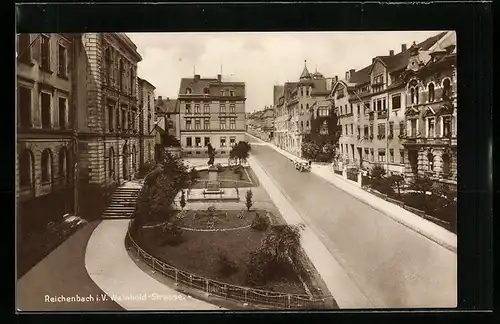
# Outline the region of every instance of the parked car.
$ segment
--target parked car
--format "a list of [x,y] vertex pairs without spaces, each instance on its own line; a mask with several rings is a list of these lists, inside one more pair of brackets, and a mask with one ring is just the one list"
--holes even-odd
[[295,168],[300,171],[303,172],[310,171],[311,169],[311,167],[309,163],[308,162],[304,162],[294,161]]

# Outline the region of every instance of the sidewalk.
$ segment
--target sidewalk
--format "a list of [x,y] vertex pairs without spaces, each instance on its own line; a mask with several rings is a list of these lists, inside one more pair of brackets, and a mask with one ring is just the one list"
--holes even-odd
[[335,299],[338,305],[341,309],[366,308],[375,308],[368,299],[350,278],[345,271],[311,229],[311,227],[298,213],[291,205],[288,198],[283,195],[282,191],[278,186],[268,175],[256,159],[250,156],[248,162],[259,179],[260,183],[266,190],[283,217],[288,224],[304,224],[306,226],[301,235],[301,245],[328,288],[331,294]]
[[94,231],[88,242],[85,258],[85,266],[90,277],[107,295],[114,299],[121,298],[115,302],[127,310],[223,310],[219,307],[202,301],[181,293],[159,282],[141,270],[133,261],[127,251],[124,242],[130,220],[103,220]]
[[[386,201],[369,193],[355,185],[350,183],[349,181],[335,174],[329,165],[319,165],[312,163],[311,172],[321,177],[335,186],[383,213],[397,222],[402,224],[438,244],[455,253],[457,252],[457,235],[419,216],[412,213],[401,207]],[[250,134],[246,134],[261,142],[269,146],[287,158],[298,161],[306,161],[282,149],[271,143],[266,143]]]

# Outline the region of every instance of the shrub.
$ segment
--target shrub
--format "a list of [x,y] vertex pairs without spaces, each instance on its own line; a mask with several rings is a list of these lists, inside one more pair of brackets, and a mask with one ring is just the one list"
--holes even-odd
[[152,162],[153,161],[148,161],[139,166],[138,171],[138,177],[141,178],[145,176],[148,173],[155,167],[156,163]]
[[251,225],[251,228],[259,231],[263,231],[267,230],[270,224],[270,221],[268,217],[260,214],[258,213],[256,213]]
[[378,164],[371,169],[371,177],[375,179],[379,179],[383,177],[385,175],[386,171],[384,167]]
[[251,189],[248,189],[246,193],[246,206],[248,211],[249,211],[253,204],[253,193]]
[[218,260],[219,268],[219,272],[223,277],[227,277],[238,271],[238,268],[236,262],[232,260],[230,260],[226,252],[219,252]]
[[178,245],[184,241],[183,232],[177,224],[168,222],[170,223],[168,223],[164,224],[161,228],[158,239],[159,241],[159,245],[174,245],[172,246]]
[[371,188],[378,191],[391,197],[395,195],[394,189],[392,187],[392,183],[391,179],[382,177],[383,178],[373,178],[371,181]]
[[268,261],[259,251],[254,251],[250,253],[250,257],[247,266],[247,284],[250,286],[259,286],[265,283],[266,274],[268,273],[267,269],[269,268]]

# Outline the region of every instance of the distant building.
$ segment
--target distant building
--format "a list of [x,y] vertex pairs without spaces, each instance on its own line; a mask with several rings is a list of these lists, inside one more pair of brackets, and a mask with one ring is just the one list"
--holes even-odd
[[189,157],[201,157],[207,155],[206,145],[210,142],[215,149],[217,156],[228,156],[231,148],[238,142],[244,140],[245,126],[245,82],[223,82],[220,73],[217,78],[201,78],[199,74],[191,78],[182,78],[178,95],[180,115],[180,136],[183,155]]
[[139,160],[140,165],[144,164],[147,161],[155,161],[155,134],[153,134],[153,129],[155,125],[155,87],[145,79],[138,78],[139,94],[139,104],[141,111],[138,119],[140,131]]

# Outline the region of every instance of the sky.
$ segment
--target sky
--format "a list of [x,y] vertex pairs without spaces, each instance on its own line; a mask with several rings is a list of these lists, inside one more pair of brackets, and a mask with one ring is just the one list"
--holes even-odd
[[354,69],[359,70],[370,64],[373,57],[378,56],[389,55],[389,50],[393,49],[395,54],[401,52],[401,44],[407,44],[408,49],[414,41],[418,43],[441,32],[439,31],[391,31],[387,32],[259,32],[247,33],[226,32],[212,33],[126,33],[136,45],[143,59],[138,65],[138,76],[152,83],[156,88],[155,96],[177,98],[181,78],[191,77],[196,73],[203,77],[214,77],[222,72],[222,80],[246,82],[246,112],[252,112],[273,104],[273,86],[298,80],[306,62],[309,72],[314,73],[316,69],[326,77],[338,76],[343,79],[347,70]]

